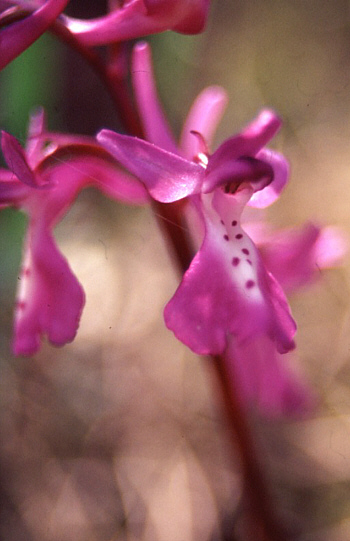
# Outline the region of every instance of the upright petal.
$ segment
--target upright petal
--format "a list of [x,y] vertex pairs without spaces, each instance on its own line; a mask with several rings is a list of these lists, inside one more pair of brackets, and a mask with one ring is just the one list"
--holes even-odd
[[41,36],[50,26],[65,8],[70,0],[48,0],[47,2],[22,20],[15,22],[0,30],[0,69],[2,69]]
[[132,78],[138,110],[142,121],[146,139],[150,142],[159,146],[165,150],[175,153],[177,153],[177,146],[174,139],[162,109],[157,92],[153,70],[150,47],[146,42],[141,42],[136,45],[133,50],[132,63]]
[[25,254],[18,293],[15,317],[15,326],[14,351],[16,355],[31,355],[38,351],[42,337],[46,335],[51,343],[55,345],[62,345],[73,340],[77,331],[82,310],[85,300],[84,293],[82,288],[70,269],[66,260],[58,250],[50,232],[33,220],[30,224],[26,243]]
[[211,145],[212,139],[218,124],[221,119],[227,103],[227,95],[224,89],[218,86],[212,86],[203,90],[198,96],[192,106],[187,117],[182,130],[179,147],[185,157],[191,160],[201,151],[199,144],[198,138],[194,137],[192,132],[200,133],[208,146]]
[[108,130],[102,130],[97,137],[98,141],[126,168],[146,185],[152,197],[158,201],[166,203],[176,201],[200,191],[205,170],[199,165],[184,159],[136,137],[124,136]]

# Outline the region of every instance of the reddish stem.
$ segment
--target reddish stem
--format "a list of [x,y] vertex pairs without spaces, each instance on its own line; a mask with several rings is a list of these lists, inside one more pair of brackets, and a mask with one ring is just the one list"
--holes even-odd
[[247,538],[256,541],[286,541],[290,537],[276,516],[263,470],[263,465],[259,458],[251,433],[247,418],[241,403],[238,398],[238,394],[232,376],[232,368],[228,371],[227,360],[223,357],[218,355],[213,357],[212,367],[215,372],[220,387],[233,445],[238,449],[242,465],[244,486],[244,496],[243,503],[248,511],[251,518],[249,525],[250,530],[247,534]]

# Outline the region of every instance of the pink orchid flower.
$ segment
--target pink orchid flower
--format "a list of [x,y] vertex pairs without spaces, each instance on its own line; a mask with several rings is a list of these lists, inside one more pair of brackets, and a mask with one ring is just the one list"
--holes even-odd
[[174,30],[181,33],[190,34],[196,34],[203,30],[207,18],[210,0],[126,0],[121,7],[117,7],[105,16],[88,20],[82,20],[64,16],[62,18],[67,28],[78,38],[80,42],[88,46],[104,45],[134,39],[145,35],[157,33],[167,30]]
[[12,12],[14,7],[18,5],[27,9],[33,8],[33,12],[28,14],[25,18],[10,24],[0,30],[0,69],[2,69],[10,62],[25,50],[45,32],[62,12],[68,4],[69,0],[48,0],[38,7],[38,3],[24,2],[0,2],[1,16],[2,21]]
[[[209,87],[200,94],[190,110],[177,145],[164,115],[157,95],[149,47],[143,42],[134,47],[132,72],[136,100],[148,143],[103,130],[97,138],[123,165],[144,182],[152,197],[167,204],[186,197],[187,208],[196,210],[197,219],[191,229],[195,228],[195,237],[201,236],[201,246],[175,294],[165,308],[165,322],[178,338],[198,354],[223,353],[240,399],[244,405],[255,406],[268,415],[299,415],[310,410],[314,402],[312,394],[295,367],[295,359],[289,364],[290,354],[279,354],[293,348],[294,323],[282,290],[270,272],[269,264],[276,272],[280,261],[278,243],[274,245],[274,235],[251,234],[264,247],[261,255],[241,224],[241,214],[245,205],[263,208],[277,199],[287,180],[289,166],[281,155],[264,147],[280,126],[279,118],[271,111],[265,111],[239,135],[228,140],[210,157],[208,148],[227,101],[226,93],[220,87]],[[316,263],[327,267],[344,253],[344,244],[337,233],[312,235],[307,228],[300,233],[286,234],[282,260],[284,272],[276,273],[283,284],[292,282],[287,261],[293,259],[297,285],[304,283],[318,270]]]
[[[148,100],[158,111],[153,120],[153,139],[164,140],[164,146],[172,151],[139,139],[104,130],[98,136],[98,140],[127,169],[143,181],[152,197],[158,201],[169,203],[188,197],[196,208],[205,230],[203,243],[174,296],[165,308],[165,322],[179,339],[198,354],[223,354],[227,348],[229,336],[233,335],[239,344],[258,335],[267,335],[282,353],[294,348],[293,336],[296,328],[281,288],[265,267],[261,257],[254,244],[241,226],[241,215],[246,203],[261,207],[274,202],[287,180],[288,168],[282,156],[264,147],[280,127],[280,120],[273,112],[266,110],[240,134],[227,140],[210,156],[207,150],[205,124],[212,132],[211,113],[219,110],[222,93],[213,87],[204,92],[197,100],[189,116],[195,142],[185,147],[188,157],[180,156],[162,121],[155,100]],[[145,60],[148,53],[146,45],[140,45],[135,54]],[[146,97],[145,85],[140,85],[140,101]],[[148,124],[152,122],[150,114],[146,114]],[[183,140],[187,139],[188,121]]]
[[25,152],[16,139],[7,133],[2,133],[2,148],[9,170],[0,169],[0,207],[12,205],[28,213],[29,220],[15,313],[15,333],[13,346],[15,354],[30,355],[38,351],[42,335],[46,335],[52,344],[62,345],[73,340],[76,334],[85,299],[83,289],[72,272],[64,256],[59,252],[52,234],[52,229],[67,211],[80,190],[87,185],[93,185],[109,196],[117,200],[129,203],[142,204],[149,200],[144,187],[128,175],[119,171],[106,152],[89,138],[69,136],[47,132],[44,125],[43,113],[41,111],[31,118],[27,145]]

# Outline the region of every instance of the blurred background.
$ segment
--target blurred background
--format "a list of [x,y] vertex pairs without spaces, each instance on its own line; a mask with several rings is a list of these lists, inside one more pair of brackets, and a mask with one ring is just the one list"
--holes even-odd
[[[26,218],[10,208],[0,212],[0,348],[1,360],[0,467],[2,471],[0,537],[5,541],[225,541],[238,539],[241,486],[239,460],[231,448],[221,403],[209,361],[195,357],[164,328],[161,310],[178,285],[178,279],[161,232],[149,208],[131,208],[111,201],[92,189],[84,191],[54,234],[86,292],[87,300],[77,339],[60,350],[45,344],[39,354],[28,359],[11,356],[12,317]],[[343,0],[241,0],[228,2],[213,1],[207,29],[201,36],[190,37],[168,32],[151,38],[160,96],[175,133],[180,134],[181,125],[195,96],[207,85],[217,84],[225,87],[231,100],[216,136],[216,145],[248,123],[264,105],[277,109],[285,124],[273,144],[292,162],[291,181],[278,202],[266,214],[275,228],[301,225],[306,222],[337,226],[350,235],[350,2]],[[253,414],[252,425],[278,511],[299,541],[348,541],[350,537],[350,378],[349,259],[344,257],[344,264],[335,269],[320,272],[319,280],[289,298],[298,327],[298,364],[318,397],[318,406],[310,418],[299,420],[269,419]],[[28,114],[37,104],[46,107],[49,129],[94,135],[101,127],[120,128],[109,98],[97,77],[78,55],[47,34],[0,73],[0,126],[25,142]],[[104,2],[71,1],[67,13],[77,16],[95,16],[105,11]]]

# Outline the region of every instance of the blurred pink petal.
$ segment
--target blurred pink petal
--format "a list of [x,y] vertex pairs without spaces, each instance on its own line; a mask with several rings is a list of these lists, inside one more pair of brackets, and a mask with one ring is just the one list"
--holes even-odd
[[291,360],[288,355],[281,355],[277,353],[273,343],[268,337],[260,336],[242,344],[238,344],[232,339],[229,344],[225,357],[226,364],[238,396],[244,406],[250,408],[254,407],[265,414],[273,417],[284,416],[300,417],[311,411],[315,403],[315,399],[303,376],[295,370],[295,358]]
[[130,0],[121,7],[102,17],[86,20],[75,19],[67,16],[62,17],[67,28],[84,44],[89,46],[104,45],[133,39],[167,30],[173,30],[187,34],[194,34],[203,31],[209,8],[209,0]]
[[255,235],[252,230],[253,236],[256,240],[262,253],[264,262],[286,290],[291,291],[310,283],[320,275],[322,269],[338,263],[344,256],[347,251],[348,244],[343,235],[337,228],[321,228],[309,222],[301,230],[289,229],[274,231],[268,229],[262,230]]

